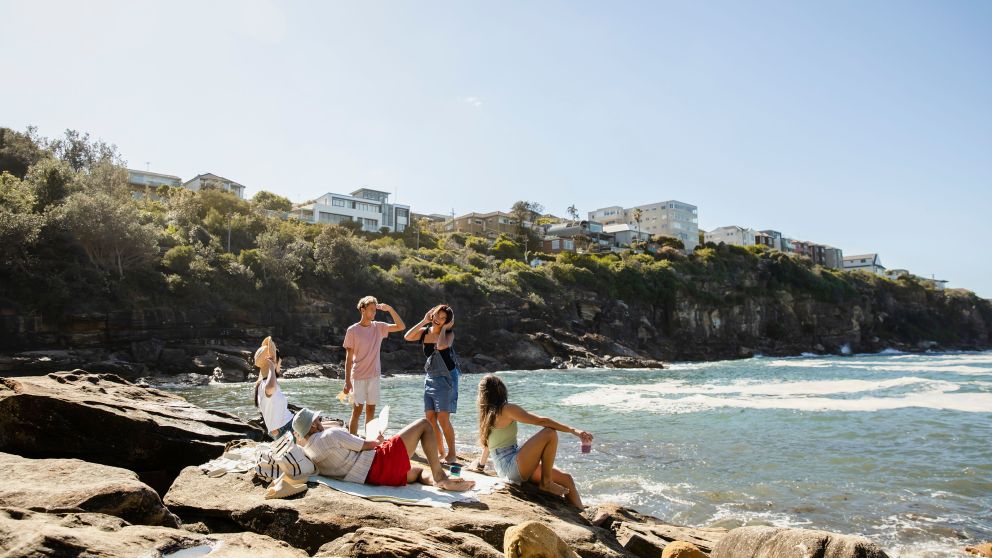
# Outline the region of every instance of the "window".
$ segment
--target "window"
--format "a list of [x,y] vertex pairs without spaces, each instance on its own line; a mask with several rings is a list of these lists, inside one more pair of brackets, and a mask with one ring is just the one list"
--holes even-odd
[[341,207],[345,207],[347,202],[343,199],[339,198],[332,198],[332,202],[331,204],[332,206]]

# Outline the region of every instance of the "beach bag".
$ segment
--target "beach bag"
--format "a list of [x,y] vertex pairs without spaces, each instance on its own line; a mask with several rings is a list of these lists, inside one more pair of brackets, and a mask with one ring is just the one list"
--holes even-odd
[[316,472],[316,467],[312,460],[306,456],[303,449],[295,443],[292,433],[287,433],[278,440],[273,448],[271,456],[276,465],[288,476],[292,478],[308,477]]
[[255,475],[262,480],[266,482],[270,482],[276,479],[281,474],[281,470],[273,458],[271,449],[265,449],[260,452],[255,468]]

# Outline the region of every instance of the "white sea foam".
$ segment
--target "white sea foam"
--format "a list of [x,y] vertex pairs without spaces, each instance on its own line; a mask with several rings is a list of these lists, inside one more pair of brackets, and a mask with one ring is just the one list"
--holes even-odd
[[[914,377],[907,377],[881,381],[853,380],[770,383],[760,383],[752,380],[735,382],[731,384],[711,384],[693,385],[677,380],[634,386],[606,386],[579,393],[566,398],[562,403],[574,406],[606,406],[617,410],[662,413],[698,412],[718,408],[780,409],[804,411],[827,411],[868,412],[909,408],[923,408],[973,412],[990,412],[992,408],[992,393],[958,393],[959,385],[951,382]],[[871,395],[859,398],[840,398],[826,396],[876,392],[919,385],[916,391],[885,396]]]

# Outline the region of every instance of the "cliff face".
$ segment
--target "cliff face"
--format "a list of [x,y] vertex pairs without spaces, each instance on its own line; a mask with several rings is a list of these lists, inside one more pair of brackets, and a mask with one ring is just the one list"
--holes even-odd
[[[706,360],[746,357],[754,354],[781,355],[878,351],[889,347],[907,350],[942,349],[982,349],[992,346],[992,304],[964,290],[933,291],[914,283],[895,283],[864,277],[825,290],[822,285],[785,285],[760,265],[735,269],[732,273],[685,275],[669,289],[648,290],[649,297],[622,299],[576,285],[560,285],[535,298],[453,289],[428,294],[396,288],[377,295],[397,308],[409,326],[417,322],[429,306],[444,299],[455,308],[459,350],[469,371],[580,366],[646,366],[645,360]],[[4,352],[0,367],[11,370],[28,363],[36,370],[103,361],[106,371],[122,372],[114,363],[140,363],[147,368],[177,372],[198,369],[208,373],[216,366],[225,367],[223,359],[199,358],[211,347],[251,348],[263,335],[276,334],[297,363],[340,361],[339,347],[346,327],[358,318],[353,302],[366,291],[357,288],[334,292],[304,292],[291,307],[241,308],[219,300],[193,307],[181,303],[149,306],[110,302],[55,316],[7,311],[0,319]],[[418,370],[422,363],[418,347],[393,338],[384,347],[384,365],[391,370]],[[63,358],[46,361],[14,353],[33,349],[71,349],[72,354],[60,353]]]

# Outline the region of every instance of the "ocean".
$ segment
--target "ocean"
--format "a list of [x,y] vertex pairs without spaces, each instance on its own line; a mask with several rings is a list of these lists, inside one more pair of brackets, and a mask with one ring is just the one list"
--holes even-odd
[[[959,551],[963,546],[992,539],[992,353],[901,354],[889,351],[881,354],[827,357],[763,358],[702,363],[675,363],[663,370],[508,371],[499,373],[508,386],[510,400],[533,412],[594,433],[593,453],[581,455],[578,437],[561,435],[557,466],[574,475],[586,504],[613,501],[676,524],[733,528],[742,525],[795,526],[864,535],[882,546],[890,556],[921,558],[969,555]],[[205,407],[226,410],[248,419],[257,415],[251,401],[251,384],[213,384],[196,387],[172,384],[161,386]],[[399,375],[383,379],[383,404],[390,404],[390,426],[399,426],[422,416],[423,377]],[[344,418],[349,410],[334,398],[343,385],[342,380],[304,379],[282,381],[289,401]],[[478,452],[475,398],[479,375],[461,376],[459,411],[454,417],[459,452]],[[521,441],[537,428],[521,425]]]

